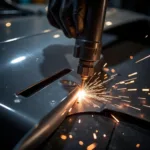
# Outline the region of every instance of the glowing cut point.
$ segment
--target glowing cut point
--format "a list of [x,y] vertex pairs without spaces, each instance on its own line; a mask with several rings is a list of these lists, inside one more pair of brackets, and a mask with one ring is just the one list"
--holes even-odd
[[26,59],[26,57],[24,56],[20,56],[22,57],[19,57],[15,59],[12,60],[11,63],[12,64],[18,63]]
[[80,100],[84,99],[86,94],[84,90],[80,90],[78,93],[78,99]]

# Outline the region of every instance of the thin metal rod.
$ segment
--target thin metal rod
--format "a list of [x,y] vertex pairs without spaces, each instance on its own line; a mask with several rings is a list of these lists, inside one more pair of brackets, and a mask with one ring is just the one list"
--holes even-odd
[[15,147],[13,150],[25,150],[34,149],[38,147],[44,141],[56,130],[66,117],[70,108],[71,108],[77,99],[77,95],[79,88],[77,87],[63,100],[62,101],[59,105],[46,116],[32,129],[27,133]]

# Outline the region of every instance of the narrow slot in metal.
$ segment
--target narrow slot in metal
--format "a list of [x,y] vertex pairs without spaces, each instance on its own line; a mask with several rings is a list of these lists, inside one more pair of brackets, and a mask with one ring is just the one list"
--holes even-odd
[[28,97],[39,91],[45,87],[46,86],[58,79],[63,76],[69,73],[70,72],[72,71],[69,69],[65,69],[61,71],[43,80],[35,84],[30,87],[29,87],[26,89],[16,94],[18,95],[25,96],[23,97]]

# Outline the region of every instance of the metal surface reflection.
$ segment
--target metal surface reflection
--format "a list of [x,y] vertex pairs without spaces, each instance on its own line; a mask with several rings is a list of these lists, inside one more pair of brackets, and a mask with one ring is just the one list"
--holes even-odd
[[54,37],[52,38],[59,38],[60,36],[60,34],[56,34],[52,36]]
[[8,110],[9,111],[16,112],[10,107],[8,107],[8,106],[1,103],[0,102],[0,106]]
[[16,58],[11,61],[11,64],[15,64],[21,62],[27,58],[25,56],[21,56],[21,57]]

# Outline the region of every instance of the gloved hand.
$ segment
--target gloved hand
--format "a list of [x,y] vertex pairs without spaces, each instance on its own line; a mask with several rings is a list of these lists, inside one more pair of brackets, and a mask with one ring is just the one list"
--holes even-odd
[[62,29],[65,35],[70,38],[74,38],[78,36],[78,35],[82,33],[85,25],[84,22],[85,22],[86,12],[87,4],[86,0],[49,0],[48,11],[48,12],[47,16],[50,23],[50,24],[59,29]]

